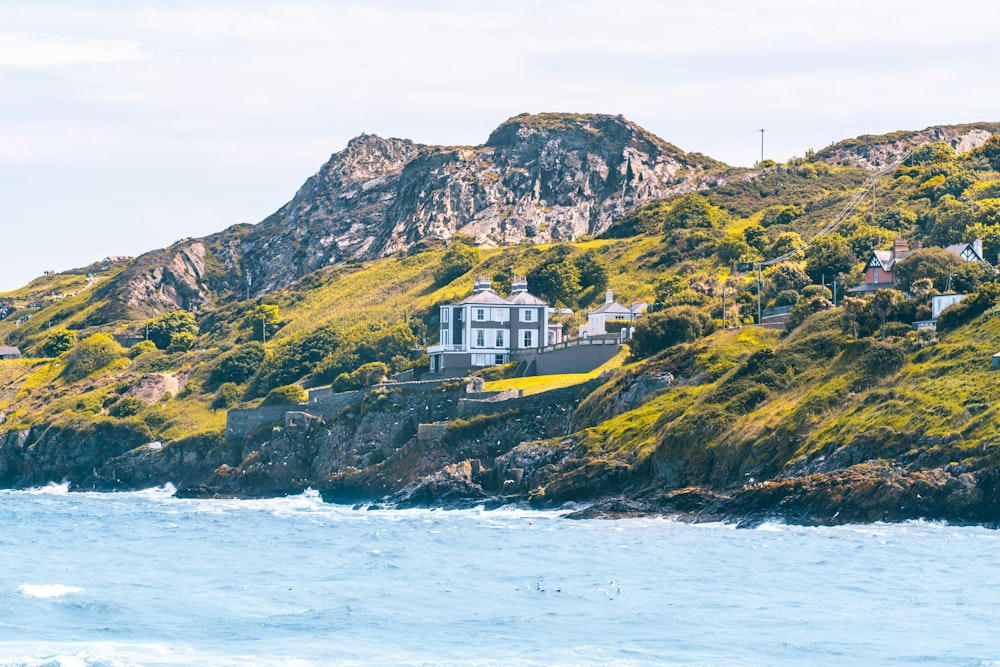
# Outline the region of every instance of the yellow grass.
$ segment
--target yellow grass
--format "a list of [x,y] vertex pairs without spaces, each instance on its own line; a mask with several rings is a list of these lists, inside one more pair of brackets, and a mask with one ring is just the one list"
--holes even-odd
[[627,348],[623,347],[615,356],[596,369],[587,373],[549,375],[515,378],[486,382],[485,387],[486,391],[504,391],[510,389],[521,389],[525,395],[531,395],[584,383],[597,377],[602,372],[622,366],[628,354]]

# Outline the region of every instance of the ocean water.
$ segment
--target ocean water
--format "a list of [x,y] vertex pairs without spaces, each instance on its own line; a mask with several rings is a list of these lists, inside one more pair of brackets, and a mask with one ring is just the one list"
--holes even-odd
[[62,486],[0,493],[0,664],[41,666],[212,665],[1000,665],[1000,532],[925,523],[817,528],[769,525],[747,531],[719,524],[689,525],[668,520],[572,521],[553,511],[369,511],[325,504],[314,494],[264,501],[181,500],[170,497],[171,488],[120,494],[67,493]]

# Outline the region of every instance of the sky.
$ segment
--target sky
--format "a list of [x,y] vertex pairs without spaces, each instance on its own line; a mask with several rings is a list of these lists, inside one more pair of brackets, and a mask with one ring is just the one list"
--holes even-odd
[[976,121],[1000,121],[1000,88],[993,79],[1000,60],[1000,9],[988,0],[780,0],[511,0],[487,3],[470,0],[313,0],[283,2],[254,0],[0,0],[0,292],[17,288],[47,270],[63,271],[114,255],[137,255],[187,237],[208,235],[238,223],[260,221],[290,199],[300,185],[353,137],[365,132],[441,145],[481,145],[496,126],[516,113],[548,111],[621,114],[683,150],[700,152],[733,165],[750,166],[761,157],[761,131],[765,157],[779,162],[857,135]]

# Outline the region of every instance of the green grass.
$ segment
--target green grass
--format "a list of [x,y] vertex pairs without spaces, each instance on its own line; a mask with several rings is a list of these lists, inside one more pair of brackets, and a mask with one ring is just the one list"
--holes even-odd
[[624,363],[628,355],[628,347],[624,347],[612,358],[597,368],[587,373],[564,374],[535,376],[498,380],[485,383],[485,391],[504,391],[512,389],[521,390],[525,396],[584,383],[597,377],[603,372],[621,367]]

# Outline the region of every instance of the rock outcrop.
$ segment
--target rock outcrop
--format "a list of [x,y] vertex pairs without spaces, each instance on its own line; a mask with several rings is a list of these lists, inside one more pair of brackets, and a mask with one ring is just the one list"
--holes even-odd
[[355,138],[308,179],[290,201],[258,225],[240,225],[206,238],[183,241],[164,251],[155,251],[141,257],[108,286],[119,308],[155,310],[205,307],[222,293],[259,295],[284,286],[321,267],[350,261],[375,259],[464,236],[483,246],[571,239],[603,233],[618,216],[649,200],[693,189],[701,176],[724,165],[700,155],[686,153],[620,116],[593,114],[521,114],[500,125],[480,147],[424,146],[409,140],[366,135]]
[[930,127],[920,131],[907,132],[903,131],[882,135],[867,135],[836,143],[815,154],[815,159],[842,166],[854,166],[873,170],[882,169],[890,165],[915,147],[924,144],[935,142],[945,143],[949,145],[958,153],[968,152],[984,144],[992,135],[1000,130],[1000,123],[979,123],[971,124]]

